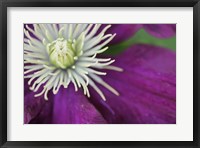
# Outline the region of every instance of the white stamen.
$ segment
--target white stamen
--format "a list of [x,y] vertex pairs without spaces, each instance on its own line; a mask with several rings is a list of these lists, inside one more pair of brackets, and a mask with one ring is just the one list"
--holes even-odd
[[[119,67],[113,66],[105,66],[102,68],[100,69],[107,69],[116,71],[121,72],[123,71],[123,69]],[[99,68],[100,68],[100,67],[99,66]]]
[[[34,97],[38,97],[43,95],[45,100],[48,100],[48,93],[51,89],[55,96],[63,85],[66,90],[71,82],[74,86],[75,91],[81,88],[83,90],[83,94],[90,98],[90,93],[88,87],[89,84],[100,96],[103,100],[107,100],[102,92],[95,83],[96,82],[100,84],[109,90],[116,95],[120,95],[113,87],[106,83],[103,79],[98,76],[102,75],[106,75],[106,72],[103,72],[104,69],[119,71],[124,71],[121,68],[110,65],[115,61],[110,58],[101,58],[95,57],[99,54],[102,53],[108,49],[108,47],[103,47],[107,44],[114,38],[116,34],[105,34],[107,30],[112,26],[108,25],[101,30],[99,34],[97,34],[99,27],[100,29],[101,24],[59,24],[61,25],[53,24],[33,24],[34,29],[30,28],[29,25],[26,25],[27,30],[24,29],[24,33],[26,37],[24,40],[24,70],[24,78],[30,78],[27,84],[31,85],[30,89],[37,93]],[[36,92],[42,87],[43,87],[42,91],[38,93]],[[32,37],[30,33],[31,33],[39,39]]]

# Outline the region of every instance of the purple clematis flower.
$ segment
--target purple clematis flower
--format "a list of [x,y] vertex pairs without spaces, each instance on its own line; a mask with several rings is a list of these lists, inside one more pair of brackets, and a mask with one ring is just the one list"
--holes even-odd
[[[106,28],[100,36],[91,36],[91,40],[85,41],[88,37],[91,32],[82,34],[79,29],[74,40],[66,40],[61,37],[67,35],[66,27],[76,30],[76,26],[50,26],[40,26],[34,25],[33,29],[28,26],[24,33],[28,39],[25,39],[25,79],[24,85],[25,87],[24,122],[31,124],[104,124],[108,123],[117,124],[150,124],[154,123],[165,124],[171,124],[176,123],[176,57],[175,52],[159,47],[148,45],[135,45],[126,50],[122,54],[108,58],[104,58],[92,55],[86,56],[85,48],[92,49],[99,47],[97,51],[104,49],[104,43],[109,42],[115,36],[110,34],[106,35],[105,32],[110,26]],[[39,47],[44,48],[45,57],[38,57],[41,52]],[[86,76],[82,76],[79,72],[82,70],[88,70]],[[94,66],[82,64],[87,60],[91,63],[95,62]],[[98,30],[98,26],[94,25],[93,28],[94,34]],[[65,75],[66,69],[70,69],[71,74]],[[85,27],[79,26],[82,31],[88,28],[87,24]],[[77,62],[74,62],[71,56],[76,57]],[[80,67],[79,71],[73,71],[76,67]],[[56,69],[61,69],[61,74],[57,73]],[[36,44],[42,40],[44,44]],[[53,36],[53,30],[58,33]],[[102,39],[95,43],[98,38]],[[31,84],[31,90],[28,88]],[[75,35],[71,34],[70,38]],[[41,69],[41,61],[43,66]],[[116,60],[114,62],[111,58]],[[43,36],[46,40],[42,39]]]
[[176,24],[122,24],[114,24],[110,30],[107,31],[112,34],[115,33],[118,35],[112,40],[110,44],[114,44],[119,43],[128,39],[133,36],[136,32],[143,28],[144,29],[150,34],[158,38],[168,38],[172,37],[176,35]]

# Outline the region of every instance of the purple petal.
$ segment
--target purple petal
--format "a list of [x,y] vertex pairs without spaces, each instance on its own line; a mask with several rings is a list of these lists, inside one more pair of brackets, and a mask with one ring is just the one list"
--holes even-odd
[[[109,30],[105,33],[112,34],[116,33],[116,35],[112,41],[111,40],[110,44],[114,44],[119,43],[126,40],[134,35],[142,26],[141,24],[112,24],[112,26],[108,29]],[[102,25],[101,29],[102,28],[103,28],[107,25]]]
[[129,123],[142,124],[163,124],[176,123],[176,57],[175,52],[170,51],[166,49],[160,47],[156,47],[148,45],[135,45],[126,50],[123,54],[117,57],[115,65],[120,67],[124,69],[124,72],[118,72],[108,71],[107,75],[103,77],[105,81],[116,89],[120,94],[120,96],[116,96],[104,88],[100,86],[100,88],[105,94],[107,100],[103,105],[101,98],[94,91],[92,94],[92,101],[95,105],[101,112],[106,120],[110,123],[124,123],[131,124]]
[[60,89],[58,93],[59,94],[56,94],[54,98],[53,109],[53,118],[52,123],[57,124],[94,124],[92,123],[98,124],[102,124],[106,123],[105,119],[102,116],[97,110],[89,101],[89,99],[85,96],[84,96],[83,92],[79,91],[77,92],[76,93],[74,88],[71,84],[67,89],[61,88]]
[[143,25],[143,26],[147,32],[156,37],[161,38],[168,38],[172,37],[176,35],[176,24],[147,24]]
[[100,124],[105,124],[106,122],[105,120],[95,107],[90,103],[88,98],[86,98],[82,92],[75,92],[73,87],[71,85],[68,89],[60,88],[59,92],[55,95],[50,92],[49,93],[49,100],[47,101],[44,100],[43,96],[35,98],[34,95],[35,93],[29,90],[27,83],[26,81],[25,84],[25,89],[24,118],[24,122],[25,124],[29,123],[30,124],[93,124],[91,123]]
[[[35,93],[29,89],[28,83],[27,79],[25,79],[24,86],[24,122],[25,124],[38,123],[49,123],[51,120],[52,110],[51,112],[52,104],[52,100],[46,101],[44,100],[43,96],[41,96],[36,98],[34,97]],[[41,90],[42,89],[38,90],[41,91]]]

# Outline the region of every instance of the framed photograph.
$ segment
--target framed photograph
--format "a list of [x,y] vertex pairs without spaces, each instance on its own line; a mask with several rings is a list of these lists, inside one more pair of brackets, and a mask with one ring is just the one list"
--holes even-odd
[[115,147],[165,147],[194,148],[200,147],[199,126],[199,73],[199,53],[200,47],[199,42],[200,28],[200,2],[196,0],[166,0],[162,1],[156,0],[127,0],[123,1],[103,0],[96,1],[88,0],[3,0],[0,4],[1,20],[0,30],[1,34],[0,42],[1,76],[0,103],[1,107],[0,114],[0,144],[1,148],[18,147]]

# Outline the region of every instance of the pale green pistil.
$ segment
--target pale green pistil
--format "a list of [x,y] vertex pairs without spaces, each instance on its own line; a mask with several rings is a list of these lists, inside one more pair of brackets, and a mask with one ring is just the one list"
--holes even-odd
[[47,44],[47,51],[49,55],[49,59],[52,64],[58,68],[66,69],[67,68],[73,65],[74,63],[74,59],[75,55],[74,50],[72,46],[72,43],[63,38],[59,38],[51,43]]

